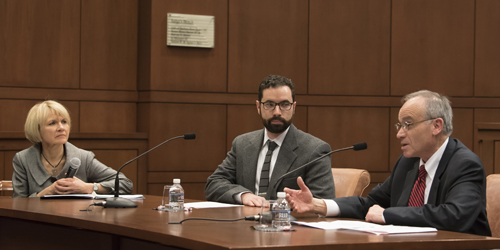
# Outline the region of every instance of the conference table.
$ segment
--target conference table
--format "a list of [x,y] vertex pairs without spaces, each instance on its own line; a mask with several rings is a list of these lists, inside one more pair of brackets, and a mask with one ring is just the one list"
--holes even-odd
[[[65,249],[154,249],[314,249],[432,249],[487,249],[500,248],[500,238],[486,237],[440,230],[428,233],[379,235],[348,230],[323,230],[297,225],[293,226],[294,231],[284,232],[262,232],[252,228],[257,222],[241,220],[243,221],[223,222],[195,220],[186,221],[181,224],[169,224],[169,222],[177,222],[187,218],[235,219],[258,214],[261,208],[241,206],[237,207],[195,209],[188,212],[168,212],[155,210],[161,203],[162,197],[145,195],[146,199],[136,201],[139,207],[121,209],[90,206],[91,211],[83,211],[91,204],[100,200],[82,199],[53,199],[0,197],[0,249]],[[294,215],[300,221],[332,221],[338,218],[322,218],[312,214]]]

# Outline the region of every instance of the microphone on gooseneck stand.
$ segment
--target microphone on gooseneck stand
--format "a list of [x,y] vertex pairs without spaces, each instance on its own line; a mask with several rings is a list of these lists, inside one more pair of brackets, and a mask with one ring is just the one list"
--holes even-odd
[[280,182],[278,181],[282,179],[287,176],[288,176],[297,171],[325,157],[337,152],[353,149],[355,151],[357,151],[367,149],[367,145],[366,142],[361,142],[363,143],[358,143],[353,145],[353,146],[340,149],[334,150],[319,157],[297,168],[292,171],[288,172],[284,174],[278,178],[276,184],[275,182],[274,188]]
[[172,140],[180,138],[184,138],[186,140],[191,140],[196,138],[195,134],[185,134],[184,135],[171,138],[165,141],[145,152],[131,160],[127,162],[119,168],[116,175],[115,184],[115,192],[114,197],[105,199],[107,201],[102,202],[102,206],[106,208],[133,208],[138,207],[136,203],[128,199],[119,197],[119,174],[122,168],[139,158],[147,154],[153,150]]

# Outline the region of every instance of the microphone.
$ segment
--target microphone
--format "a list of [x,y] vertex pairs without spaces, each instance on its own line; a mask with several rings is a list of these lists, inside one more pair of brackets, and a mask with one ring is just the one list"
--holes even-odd
[[[267,212],[260,213],[256,215],[248,216],[245,217],[245,220],[252,221],[258,221],[262,224],[271,224],[274,218],[273,213],[272,211],[265,211]],[[290,217],[290,221],[296,221],[297,219],[295,217],[291,216]]]
[[171,138],[165,141],[145,152],[131,160],[127,162],[118,169],[115,180],[115,192],[114,197],[105,199],[107,200],[103,202],[103,208],[133,208],[138,207],[136,203],[128,199],[119,197],[119,173],[122,168],[141,157],[147,154],[153,150],[163,145],[168,142],[179,138],[183,138],[186,140],[191,140],[196,138],[195,134],[191,133],[192,134],[184,134],[184,135]]
[[70,163],[70,167],[69,167],[67,172],[65,178],[73,178],[74,174],[75,175],[81,164],[81,160],[78,158],[74,157],[69,161]]
[[247,216],[246,215],[245,220],[254,221],[260,221],[262,225],[263,224],[271,224],[273,219],[272,211],[265,211],[267,212],[256,214],[258,215]]
[[366,142],[361,142],[363,143],[358,143],[353,145],[353,146],[340,149],[334,150],[319,157],[297,168],[292,171],[286,173],[279,177],[276,182],[274,186],[275,188],[277,184],[278,184],[280,180],[289,175],[313,163],[325,157],[337,152],[353,149],[355,151],[357,151],[367,149],[367,145]]

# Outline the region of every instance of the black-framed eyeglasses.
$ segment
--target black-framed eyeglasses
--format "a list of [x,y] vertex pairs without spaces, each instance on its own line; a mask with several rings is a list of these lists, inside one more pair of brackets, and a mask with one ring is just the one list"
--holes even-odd
[[268,101],[264,102],[260,102],[263,106],[265,110],[273,110],[277,107],[275,106],[279,106],[280,110],[283,111],[288,111],[292,108],[293,104],[287,101],[283,101],[279,103],[276,103],[271,101]]
[[410,122],[406,121],[402,123],[395,123],[396,131],[398,131],[402,128],[405,132],[406,131],[410,130],[413,126],[414,125],[418,124],[423,122],[433,120],[438,118],[429,118],[431,119],[427,119],[415,122]]

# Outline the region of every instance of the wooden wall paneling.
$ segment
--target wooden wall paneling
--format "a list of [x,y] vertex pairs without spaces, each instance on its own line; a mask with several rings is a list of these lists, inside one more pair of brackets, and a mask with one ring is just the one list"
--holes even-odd
[[487,175],[495,173],[498,160],[496,157],[498,143],[500,140],[500,123],[476,122],[474,125],[474,141],[475,139],[474,151],[481,159]]
[[500,2],[493,0],[476,0],[476,7],[475,60],[475,96],[487,96],[496,97],[500,96],[500,88],[497,86],[500,81],[500,55],[500,48],[497,43],[500,39],[500,15],[497,14],[500,12]]
[[418,1],[406,0],[393,1],[391,69],[391,95],[404,95],[420,89],[428,89],[442,93],[449,96],[473,96],[474,42],[474,0],[424,0]]
[[328,142],[333,149],[348,147],[360,142],[366,142],[368,146],[368,150],[358,151],[350,151],[342,152],[332,155],[332,167],[345,168],[354,168],[365,169],[370,172],[384,172],[389,171],[388,151],[389,147],[389,142],[388,138],[389,134],[389,109],[385,108],[337,107],[309,107],[308,116],[308,124],[309,132]]
[[306,106],[301,106],[297,105],[296,107],[296,111],[294,115],[293,121],[292,121],[295,126],[299,129],[305,132],[307,132],[309,131],[308,124],[308,107]]
[[[96,150],[86,149],[92,151],[96,155],[96,159],[97,159],[101,162],[107,166],[117,170],[125,163],[134,158],[138,155],[137,150]],[[124,173],[126,177],[132,181],[134,185],[132,193],[138,193],[138,186],[137,188],[138,180],[138,167],[136,160],[125,167],[119,172]]]
[[500,140],[500,109],[474,109],[474,152],[481,158],[486,174],[490,174],[495,173],[495,163],[496,157],[495,141]]
[[0,151],[0,181],[3,180],[7,180],[6,178],[5,171],[7,164],[7,163],[4,156],[5,154],[5,152],[4,151]]
[[[206,92],[225,92],[227,79],[227,1],[219,0],[197,0],[175,1],[152,0],[151,11],[151,35],[150,40],[151,48],[149,65],[150,69],[141,66],[141,70],[150,71],[150,88],[145,83],[141,83],[141,88],[156,90],[160,90]],[[197,48],[166,46],[166,29],[167,13],[176,13],[215,16],[215,43],[214,48]]]
[[500,109],[474,109],[474,151],[481,159],[487,173],[494,173],[494,159],[495,149],[494,140],[500,140],[500,135],[498,131],[500,127]]
[[474,141],[473,137],[474,131],[474,115],[473,109],[453,108],[453,132],[451,135],[452,138],[457,138],[466,146],[471,150],[473,150]]
[[208,171],[204,172],[200,171],[186,172],[177,172],[152,172],[148,173],[148,179],[150,183],[159,183],[167,185],[173,185],[173,179],[177,178],[181,179],[181,183],[206,183],[207,178],[213,173]]
[[485,168],[486,173],[489,174],[494,173],[495,155],[495,140],[500,140],[500,109],[475,109],[474,112],[474,151],[481,159]]
[[148,187],[148,194],[153,195],[163,195],[163,189],[164,185],[173,185],[173,179],[177,178],[181,178],[181,184],[185,191],[185,199],[192,199],[205,200],[204,189],[207,179],[213,172],[150,172],[148,175],[149,184]]
[[29,111],[38,101],[26,100],[0,100],[0,117],[4,117],[0,121],[0,131],[5,132],[24,132],[24,126],[26,121],[27,115]]
[[149,123],[151,115],[151,104],[149,103],[138,103],[137,106],[138,111],[137,114],[137,126],[138,132],[143,132],[149,134],[150,125]]
[[21,0],[5,0],[0,3],[0,53],[3,57],[0,61],[0,86],[47,87],[78,88],[79,84],[80,28],[80,0],[43,0],[39,1]]
[[[251,105],[227,105],[227,134],[226,151],[229,151],[231,149],[233,140],[239,135],[264,128],[262,123],[261,116],[257,113],[257,109],[255,104]],[[221,163],[225,157],[220,159],[220,163]],[[215,170],[215,167],[212,169]]]
[[475,144],[474,151],[480,158],[484,167],[486,175],[494,173],[495,151],[495,138],[499,138],[498,129],[495,133],[495,129],[491,130],[482,128],[479,124],[475,124]]
[[32,100],[67,100],[72,101],[76,100],[81,101],[96,101],[119,102],[137,102],[138,94],[136,91],[129,91],[121,90],[123,91],[111,90],[92,90],[52,88],[35,88],[15,87],[0,87],[0,99],[9,99]]
[[500,109],[475,109],[474,112],[474,122],[477,123],[500,123]]
[[[198,200],[205,201],[204,189],[206,182],[200,183],[184,183],[182,179],[181,180],[181,186],[183,187],[185,194],[185,199],[193,199]],[[163,194],[164,184],[148,184],[148,194],[162,196]],[[171,179],[169,185],[171,185],[172,180]],[[157,204],[160,205],[162,204]]]
[[119,1],[107,0],[87,0],[81,2],[82,9],[81,28],[82,37],[81,42],[81,89],[102,89],[137,90],[137,55],[138,11],[138,0],[123,0]]
[[352,95],[388,95],[390,78],[390,44],[391,0],[361,0],[357,1],[329,0],[311,0],[310,5],[309,68],[309,94]]
[[12,162],[15,155],[18,151],[4,151],[4,160],[5,164],[4,169],[4,179],[7,180],[12,180],[13,173],[14,171]]
[[105,133],[133,133],[137,131],[137,107],[136,103],[123,103],[101,102],[80,102],[80,132]]
[[370,172],[371,178],[371,183],[381,183],[385,181],[390,175],[392,173],[388,172]]
[[490,174],[494,173],[496,174],[500,173],[500,139],[498,140],[495,141],[494,151],[495,149],[494,158],[494,165],[493,172],[491,173],[487,173],[487,175]]
[[[80,132],[80,102],[68,101],[59,101],[68,111],[71,118],[71,131],[70,136],[71,138],[71,133]],[[26,114],[27,116],[27,111]]]
[[138,1],[138,39],[137,72],[137,90],[151,90],[151,50],[152,12],[152,0],[144,0],[142,1]]
[[176,104],[151,103],[150,133],[149,147],[152,147],[170,138],[188,133],[196,133],[196,140],[187,140],[179,139],[168,143],[149,154],[149,171],[184,171],[188,172],[193,171],[213,171],[221,161],[226,153],[226,120],[227,114],[225,105]]
[[[24,127],[28,113],[33,106],[38,103],[45,100],[0,100],[0,117],[5,117],[4,119],[0,119],[0,132],[24,132]],[[72,121],[72,131],[79,131],[79,106],[78,102],[62,101],[60,103],[64,105],[70,114]]]
[[291,79],[296,85],[296,93],[307,93],[307,62],[308,30],[308,0],[255,0],[249,1],[229,0],[229,6],[228,82],[228,92],[245,93],[255,93],[258,89],[258,85],[265,77],[271,74],[281,75]]
[[391,172],[393,168],[398,159],[401,155],[402,153],[400,141],[397,137],[397,132],[395,126],[395,124],[399,122],[399,118],[398,117],[400,108],[391,108],[390,111],[390,128],[389,136],[390,146],[390,150],[389,163]]
[[2,132],[2,138],[0,138],[0,150],[6,151],[13,150],[20,151],[24,149],[28,148],[33,144],[24,138],[24,133],[15,133],[16,135],[12,138],[6,138],[3,136],[4,132],[3,134]]

